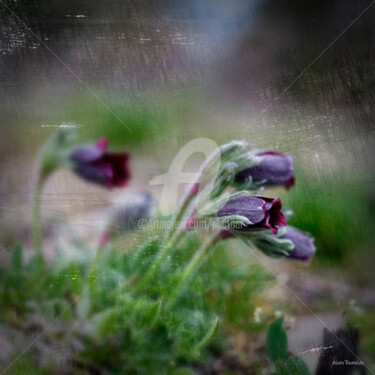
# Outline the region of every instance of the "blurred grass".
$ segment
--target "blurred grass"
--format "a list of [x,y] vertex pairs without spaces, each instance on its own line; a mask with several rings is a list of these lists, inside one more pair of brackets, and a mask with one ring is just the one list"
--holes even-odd
[[317,249],[314,259],[318,261],[339,266],[344,264],[348,254],[355,252],[360,253],[361,249],[372,247],[375,245],[374,241],[373,230],[375,223],[374,201],[371,193],[367,189],[368,185],[355,180],[351,181],[340,179],[340,175],[322,175],[319,179],[298,168],[296,172],[296,186],[288,192],[280,192],[284,207],[292,208],[294,215],[288,220],[289,224],[311,233],[315,238]]
[[147,103],[136,102],[129,104],[110,104],[108,108],[88,98],[81,97],[71,103],[71,108],[67,111],[68,117],[74,119],[74,121],[81,125],[78,132],[81,137],[86,140],[97,139],[101,137],[107,137],[115,146],[132,145],[136,145],[144,141],[156,141],[162,137],[168,132],[172,132],[172,128],[167,119],[166,113],[158,106]]
[[185,126],[187,118],[196,101],[196,94],[189,92],[183,91],[170,95],[161,95],[155,98],[132,98],[113,95],[103,92],[98,92],[99,101],[95,96],[81,93],[69,96],[66,100],[43,107],[25,116],[15,113],[13,118],[8,120],[7,135],[12,138],[15,142],[28,148],[34,145],[39,145],[51,134],[55,132],[60,125],[67,126],[78,125],[78,132],[82,140],[86,142],[102,137],[107,137],[114,146],[138,146],[146,142],[157,142],[162,139],[171,139],[177,136],[190,138],[189,127]]

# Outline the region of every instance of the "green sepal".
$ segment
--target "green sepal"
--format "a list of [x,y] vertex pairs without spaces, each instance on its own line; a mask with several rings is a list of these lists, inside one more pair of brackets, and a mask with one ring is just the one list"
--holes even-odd
[[249,246],[255,246],[259,250],[269,256],[274,257],[281,257],[288,256],[288,253],[294,249],[294,245],[292,241],[288,239],[284,239],[280,238],[285,232],[285,228],[280,228],[277,235],[262,232],[254,232],[240,233],[241,239],[248,243]]
[[227,216],[219,217],[215,220],[224,227],[223,228],[230,230],[230,229],[234,229],[238,228],[242,226],[251,225],[252,223],[247,217],[239,215],[231,215]]
[[221,169],[217,178],[215,182],[209,198],[213,199],[217,197],[228,187],[233,183],[234,176],[235,172],[236,164],[232,162],[227,162]]
[[231,161],[243,153],[244,150],[247,146],[248,145],[246,141],[232,141],[228,143],[220,146],[221,160],[224,163],[228,161]]
[[69,166],[69,162],[68,157],[69,150],[72,146],[74,141],[76,138],[76,134],[74,130],[70,129],[62,129],[52,135],[46,142],[43,147],[40,154],[39,160],[39,164],[40,178],[45,179],[56,170],[60,168]]

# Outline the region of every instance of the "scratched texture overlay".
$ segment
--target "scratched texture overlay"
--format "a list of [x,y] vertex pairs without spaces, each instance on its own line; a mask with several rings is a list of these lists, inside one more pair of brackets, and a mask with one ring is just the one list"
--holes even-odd
[[[0,374],[186,374],[246,374],[289,373],[271,362],[265,346],[267,331],[274,318],[283,314],[288,338],[288,351],[304,361],[311,374],[373,374],[375,366],[375,0],[323,0],[189,0],[0,0],[0,315]],[[167,173],[175,156],[186,143],[197,138],[207,138],[221,145],[234,139],[247,141],[251,149],[273,149],[294,155],[296,186],[288,191],[280,187],[268,194],[281,197],[284,207],[291,207],[294,213],[288,222],[314,235],[317,252],[309,265],[264,257],[254,258],[245,246],[234,243],[218,251],[201,276],[213,289],[204,294],[205,308],[211,314],[216,311],[220,321],[219,336],[198,356],[169,344],[163,329],[137,333],[137,351],[130,350],[131,340],[122,342],[116,335],[133,337],[125,317],[110,335],[101,334],[112,321],[101,323],[100,334],[91,332],[102,313],[113,316],[112,302],[96,303],[92,294],[88,308],[81,304],[86,295],[74,280],[81,277],[84,286],[88,276],[78,275],[94,257],[98,235],[108,222],[110,208],[138,191],[149,190],[157,202],[162,187],[148,184],[154,177]],[[80,143],[89,143],[106,136],[112,149],[130,151],[132,178],[126,189],[107,190],[83,180],[65,167],[56,171],[45,184],[41,199],[43,250],[46,272],[25,265],[34,255],[32,236],[32,203],[38,154],[46,140],[61,129],[74,131]],[[116,240],[121,253],[147,239],[147,234],[134,230]],[[183,344],[190,328],[203,320],[204,313],[197,308],[178,337]],[[175,173],[196,171],[203,158],[195,154]],[[341,345],[342,362],[332,365],[331,347]],[[234,284],[214,284],[225,272],[233,276]],[[131,306],[143,304],[134,294]],[[48,279],[39,279],[38,273],[48,272]],[[230,259],[234,264],[231,269],[223,267]],[[155,361],[165,357],[170,359],[161,365]],[[149,237],[162,238],[158,231]],[[186,184],[178,186],[181,195]],[[211,320],[203,325],[209,331]],[[181,266],[183,255],[175,261]],[[196,337],[204,337],[204,328]]]

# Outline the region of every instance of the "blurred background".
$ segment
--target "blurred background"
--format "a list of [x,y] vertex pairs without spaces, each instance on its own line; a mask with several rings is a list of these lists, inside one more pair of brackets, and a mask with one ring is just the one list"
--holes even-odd
[[[294,215],[289,222],[315,236],[318,251],[308,270],[301,265],[271,263],[272,268],[281,267],[300,297],[325,313],[327,323],[336,328],[347,305],[360,305],[364,310],[364,342],[370,357],[375,351],[374,331],[375,279],[373,269],[375,265],[375,189],[375,123],[375,8],[369,0],[317,0],[313,1],[283,0],[207,0],[101,1],[1,0],[0,5],[0,99],[1,107],[0,169],[0,216],[1,260],[6,263],[8,250],[20,240],[30,243],[29,222],[29,206],[36,155],[41,144],[60,127],[75,127],[83,141],[88,142],[105,135],[114,149],[128,148],[132,155],[133,178],[130,191],[146,186],[152,178],[167,171],[173,158],[184,144],[197,137],[208,137],[219,144],[235,139],[244,139],[254,148],[272,148],[294,154],[296,167],[296,187],[289,192],[277,191],[285,206],[293,207]],[[55,226],[63,216],[76,221],[76,229],[85,233],[95,219],[82,219],[103,209],[109,202],[117,199],[119,193],[107,193],[96,187],[84,183],[66,170],[53,175],[46,187],[43,209],[46,236],[51,240],[56,234]],[[301,333],[297,330],[291,340],[300,345]],[[159,191],[155,186],[152,191],[157,199]]]

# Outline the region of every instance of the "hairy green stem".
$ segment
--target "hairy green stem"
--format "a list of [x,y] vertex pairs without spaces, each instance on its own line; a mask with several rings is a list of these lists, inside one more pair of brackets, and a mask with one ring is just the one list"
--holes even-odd
[[167,306],[170,308],[174,305],[176,299],[182,290],[186,287],[189,282],[191,277],[198,269],[203,262],[204,258],[206,258],[211,249],[213,249],[217,243],[220,239],[220,232],[216,232],[207,242],[203,244],[201,248],[196,252],[186,267],[183,273],[180,281],[174,290],[172,295],[171,295]]
[[[183,236],[186,234],[187,230],[180,228],[179,222],[182,218],[186,210],[189,206],[192,200],[197,196],[197,192],[201,177],[204,173],[221,153],[220,148],[218,148],[205,161],[200,168],[196,180],[189,187],[183,198],[179,207],[174,216],[169,230],[166,234],[164,243],[162,249],[158,254],[156,260],[145,275],[139,282],[136,287],[136,290],[139,291],[144,288],[152,279],[160,268],[162,264],[167,257]],[[176,230],[177,228],[181,229],[176,234]]]
[[185,194],[177,211],[172,220],[172,224],[169,231],[166,236],[167,240],[171,239],[174,234],[175,234],[176,230],[179,226],[178,224],[186,210],[190,204],[193,199],[197,196],[197,192],[201,177],[204,173],[221,153],[220,148],[217,148],[205,161],[201,166],[198,172],[198,175],[196,179],[189,187]]
[[166,243],[161,252],[159,252],[156,259],[150,268],[144,276],[138,283],[136,287],[136,291],[139,291],[145,288],[147,285],[153,278],[159,269],[164,261],[168,256],[174,248],[186,233],[186,231],[180,231],[171,241]]

